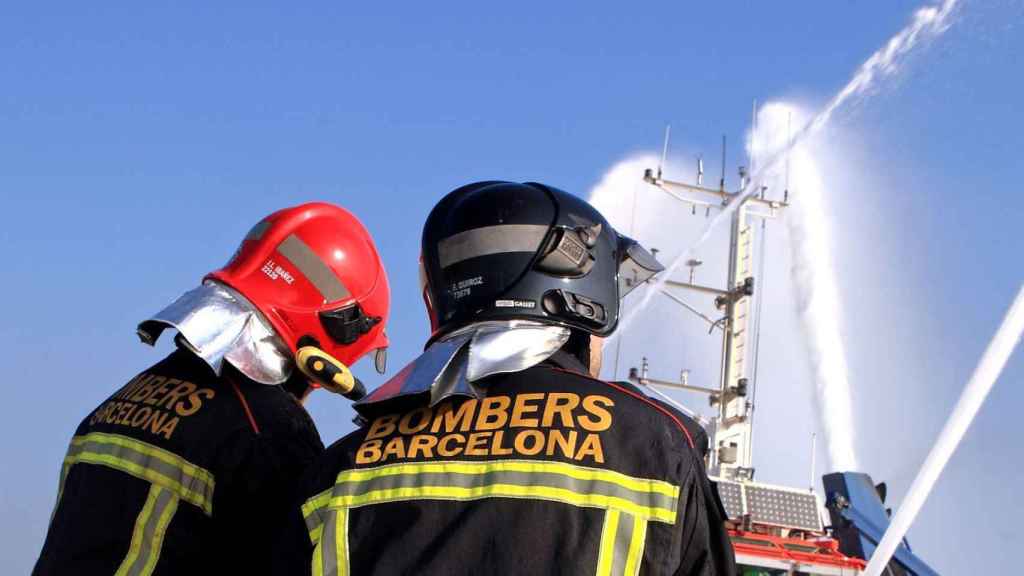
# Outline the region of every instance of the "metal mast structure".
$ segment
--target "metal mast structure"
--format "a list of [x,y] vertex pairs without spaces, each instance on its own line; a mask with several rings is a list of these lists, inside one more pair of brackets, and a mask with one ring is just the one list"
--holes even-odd
[[[664,178],[661,168],[645,170],[644,180],[682,202],[705,209],[706,213],[729,206],[733,202],[742,202],[731,214],[729,262],[725,288],[720,288],[694,283],[692,269],[701,263],[696,260],[687,263],[691,268],[689,282],[668,278],[663,289],[664,295],[701,317],[722,334],[722,356],[720,381],[717,388],[694,386],[685,381],[679,382],[652,379],[634,371],[630,378],[642,385],[667,387],[707,393],[719,412],[710,424],[712,443],[708,465],[710,474],[726,479],[740,481],[751,480],[753,475],[751,418],[753,405],[748,396],[752,380],[748,360],[752,339],[752,298],[755,286],[753,260],[753,243],[755,232],[749,220],[774,218],[787,202],[765,199],[765,187],[756,195],[741,199],[740,192],[749,184],[747,170],[740,168],[740,191],[726,192],[724,170],[717,189],[703,186],[703,161],[698,159],[697,183],[691,184]],[[715,307],[724,314],[719,320],[713,320],[686,302],[675,290],[685,290],[714,298]]]

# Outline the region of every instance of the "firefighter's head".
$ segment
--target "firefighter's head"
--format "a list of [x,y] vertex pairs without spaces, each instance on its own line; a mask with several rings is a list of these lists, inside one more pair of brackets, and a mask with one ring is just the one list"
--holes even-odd
[[[205,277],[203,287],[184,296],[185,302],[176,315],[187,320],[200,306],[209,319],[222,318],[224,326],[202,327],[213,335],[197,343],[182,327],[182,321],[170,322],[158,315],[156,327],[149,320],[140,325],[140,336],[155,338],[163,324],[178,328],[192,348],[223,346],[220,342],[236,332],[234,347],[223,353],[229,354],[248,343],[243,340],[260,340],[265,332],[271,333],[265,340],[275,340],[263,350],[279,348],[289,361],[304,348],[317,348],[328,358],[349,366],[371,351],[376,353],[378,369],[382,371],[388,341],[384,328],[389,312],[389,289],[386,275],[371,236],[357,218],[343,208],[327,203],[309,203],[278,211],[264,218],[249,231],[228,263]],[[273,383],[283,377],[278,373],[263,378],[257,367],[247,370],[238,364],[259,360],[240,357],[259,353],[261,342],[255,342],[249,351],[225,357],[230,363],[258,381]],[[237,304],[240,308],[257,311],[245,317],[229,309]]]
[[422,289],[432,328],[431,341],[474,322],[523,319],[569,327],[574,332],[567,346],[582,357],[589,357],[597,338],[608,336],[618,327],[621,297],[663,269],[653,256],[634,241],[617,233],[598,211],[581,198],[544,184],[485,181],[464,186],[448,194],[434,207],[425,224],[422,237],[421,270]]

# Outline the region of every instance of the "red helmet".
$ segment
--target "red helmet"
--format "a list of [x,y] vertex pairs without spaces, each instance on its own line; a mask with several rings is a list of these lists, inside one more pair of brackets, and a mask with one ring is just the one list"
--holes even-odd
[[293,352],[313,338],[316,346],[349,366],[373,349],[378,351],[377,362],[378,370],[383,370],[383,355],[388,343],[384,328],[389,314],[390,298],[387,277],[372,238],[359,220],[349,212],[333,204],[317,202],[280,210],[263,219],[250,230],[227,266],[206,276],[225,284],[245,296],[265,317]]

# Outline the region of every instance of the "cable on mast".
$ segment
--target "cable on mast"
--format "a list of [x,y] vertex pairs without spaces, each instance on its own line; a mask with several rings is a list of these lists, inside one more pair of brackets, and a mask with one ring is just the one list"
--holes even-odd
[[720,187],[720,191],[725,192],[725,183],[726,161],[726,135],[722,134],[722,157],[721,168]]

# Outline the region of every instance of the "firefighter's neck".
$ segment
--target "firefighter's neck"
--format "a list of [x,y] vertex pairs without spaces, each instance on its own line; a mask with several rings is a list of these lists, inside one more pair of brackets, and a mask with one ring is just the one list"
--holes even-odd
[[589,343],[589,354],[588,371],[591,376],[595,378],[599,377],[602,365],[603,345],[604,339],[595,335],[591,335]]

